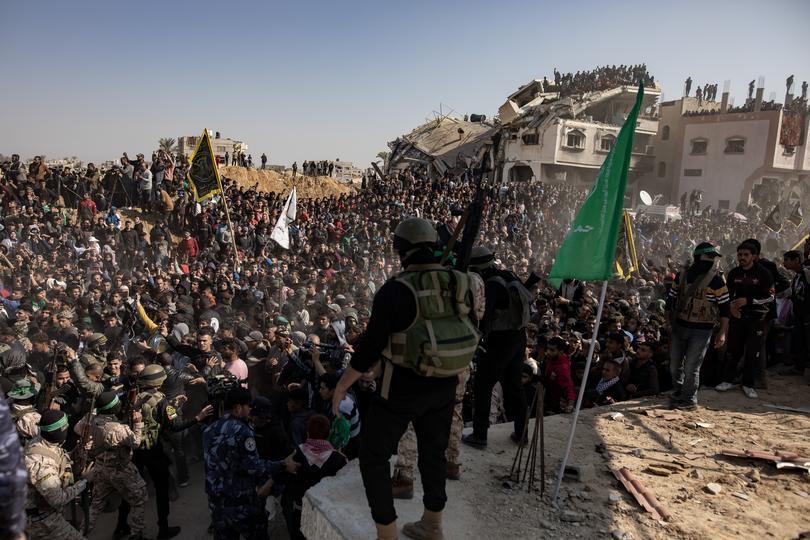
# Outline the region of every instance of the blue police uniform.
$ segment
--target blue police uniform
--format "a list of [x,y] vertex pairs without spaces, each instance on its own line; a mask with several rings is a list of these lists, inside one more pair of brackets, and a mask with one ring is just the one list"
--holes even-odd
[[283,462],[274,462],[261,459],[258,454],[253,430],[246,421],[235,417],[228,413],[205,429],[203,439],[206,474],[206,486],[215,539],[237,539],[242,536],[250,540],[267,538],[267,517],[263,502],[256,493],[257,486],[261,485],[272,475],[283,470]]

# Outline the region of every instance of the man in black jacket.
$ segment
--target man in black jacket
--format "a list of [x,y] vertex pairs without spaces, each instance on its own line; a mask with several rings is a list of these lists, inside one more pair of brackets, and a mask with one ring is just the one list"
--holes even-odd
[[762,347],[769,314],[774,300],[774,288],[772,275],[765,267],[756,262],[757,247],[754,243],[744,242],[737,247],[738,266],[730,271],[727,279],[729,292],[731,317],[729,326],[728,349],[724,365],[723,381],[715,389],[719,391],[726,391],[733,387],[739,361],[743,361],[742,387],[745,394],[752,399],[759,397],[753,386],[764,367],[762,361]]
[[810,365],[807,360],[810,353],[810,260],[802,261],[802,256],[800,252],[792,250],[785,252],[783,259],[784,267],[795,273],[792,281],[791,290],[793,325],[791,336],[791,351],[793,355],[793,365],[788,367],[782,374],[791,375],[803,375],[810,383]]

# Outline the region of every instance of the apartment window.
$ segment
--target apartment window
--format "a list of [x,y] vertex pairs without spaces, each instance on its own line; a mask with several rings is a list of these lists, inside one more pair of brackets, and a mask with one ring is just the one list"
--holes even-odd
[[795,154],[795,146],[789,145],[784,145],[783,155],[791,155]]
[[615,143],[615,136],[611,135],[605,135],[600,140],[600,149],[607,152],[611,151]]
[[224,154],[226,151],[226,147],[224,146],[218,145],[216,148],[216,152],[220,154]]
[[721,210],[728,210],[730,207],[730,201],[728,200],[719,200],[718,203],[718,209]]
[[725,151],[726,154],[743,154],[745,150],[745,138],[739,137],[733,137],[726,140],[726,144]]
[[572,130],[567,133],[566,146],[570,148],[584,148],[585,138],[585,134],[578,130]]
[[535,145],[539,144],[539,135],[536,133],[527,133],[522,136],[522,140],[524,145]]
[[691,155],[703,155],[707,153],[708,139],[693,139],[691,142]]
[[698,177],[702,176],[702,169],[684,169],[684,171],[683,176],[688,177]]
[[659,178],[664,178],[666,175],[666,163],[662,161],[658,163],[658,173],[657,173]]
[[670,126],[666,125],[662,127],[662,130],[661,139],[665,141],[670,139]]

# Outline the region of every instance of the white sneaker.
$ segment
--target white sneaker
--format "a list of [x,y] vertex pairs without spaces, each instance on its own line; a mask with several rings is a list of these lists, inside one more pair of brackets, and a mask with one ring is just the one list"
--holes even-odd
[[742,389],[746,396],[751,399],[756,399],[758,398],[758,394],[755,390],[755,389],[749,387],[743,386]]
[[723,382],[718,385],[715,388],[716,391],[723,392],[727,391],[735,386],[734,385],[734,384],[727,382]]

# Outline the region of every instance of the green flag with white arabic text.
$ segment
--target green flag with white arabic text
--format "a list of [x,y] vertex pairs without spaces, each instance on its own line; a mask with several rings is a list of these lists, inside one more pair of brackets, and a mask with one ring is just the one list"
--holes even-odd
[[615,270],[615,255],[619,232],[625,191],[638,113],[642,102],[644,91],[643,86],[640,82],[635,102],[610,152],[602,165],[593,188],[577,214],[565,239],[559,249],[548,279],[555,287],[559,287],[560,281],[569,277],[584,281],[602,281],[610,279]]

